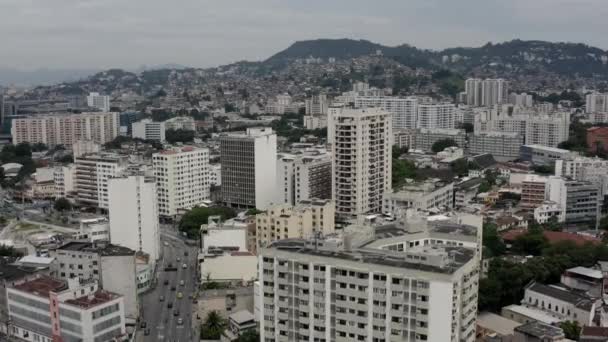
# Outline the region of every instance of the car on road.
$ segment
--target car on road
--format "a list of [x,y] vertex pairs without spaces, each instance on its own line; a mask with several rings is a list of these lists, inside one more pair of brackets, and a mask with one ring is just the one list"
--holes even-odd
[[177,323],[179,325],[183,325],[183,320],[180,316],[180,318],[178,318]]
[[186,269],[187,268],[187,264],[185,262],[182,266],[183,269]]
[[174,285],[172,286],[171,287],[171,291],[176,291],[176,286]]
[[180,299],[184,298],[183,297],[183,296],[182,292],[178,292],[177,294],[177,298]]
[[177,310],[174,310],[173,315],[174,316],[176,317],[180,315],[180,314],[179,310],[175,309]]
[[165,300],[165,297],[161,295],[159,298],[159,301],[162,302]]
[[184,256],[188,256],[189,255],[188,251],[184,251]]
[[164,285],[166,285],[164,286],[169,285],[169,280],[164,280]]
[[184,280],[180,280],[179,286],[180,284],[180,286],[184,286],[185,285],[185,281]]
[[173,308],[173,303],[172,302],[168,302],[167,307],[168,308],[170,309]]
[[165,241],[164,244],[164,246],[169,246],[169,243]]
[[150,329],[148,328],[147,327],[144,331],[144,335],[146,336],[150,335]]
[[146,321],[142,321],[140,324],[140,328],[145,328],[147,327],[147,323]]

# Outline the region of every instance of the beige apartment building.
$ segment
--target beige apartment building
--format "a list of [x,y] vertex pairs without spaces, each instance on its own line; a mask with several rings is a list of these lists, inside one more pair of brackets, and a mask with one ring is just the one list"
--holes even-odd
[[100,144],[104,144],[111,141],[119,135],[119,114],[115,112],[90,112],[92,113],[70,114],[37,116],[25,118],[16,119],[12,121],[12,125],[11,132],[14,144],[18,144],[22,142],[37,143],[43,143],[47,145],[58,145],[71,146],[79,140],[90,140]]
[[308,239],[314,237],[314,234],[318,232],[322,235],[326,235],[334,232],[335,227],[334,223],[335,211],[335,206],[333,202],[329,200],[320,200],[314,199],[302,201],[296,206],[292,206],[288,204],[277,205],[270,208],[264,213],[256,215],[256,235],[257,245],[260,247],[266,246],[273,242],[281,239],[302,238]]

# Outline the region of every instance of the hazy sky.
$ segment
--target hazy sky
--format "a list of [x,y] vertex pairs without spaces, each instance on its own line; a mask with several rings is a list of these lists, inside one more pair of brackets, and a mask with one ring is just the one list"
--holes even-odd
[[477,46],[489,41],[502,41],[514,38],[582,42],[608,49],[608,0],[234,0],[0,0],[0,67],[35,68],[84,68],[133,67],[171,63],[202,67],[224,64],[240,60],[261,60],[285,48],[296,40],[323,38],[362,38],[389,45],[408,43],[419,47],[436,49],[457,46]]

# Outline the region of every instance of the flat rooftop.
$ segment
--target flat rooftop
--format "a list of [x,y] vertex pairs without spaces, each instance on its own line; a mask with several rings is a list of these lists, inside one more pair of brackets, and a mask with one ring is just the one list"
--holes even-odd
[[98,253],[104,256],[127,256],[134,255],[136,252],[126,247],[111,244],[107,243],[96,243],[80,241],[70,241],[58,248],[57,250],[67,251],[88,252],[93,252]]
[[66,300],[65,303],[77,306],[81,308],[88,309],[92,307],[106,303],[120,297],[119,295],[103,290],[99,290],[94,293],[79,298]]
[[[315,256],[332,258],[357,262],[362,264],[379,265],[407,269],[413,269],[430,272],[438,273],[451,274],[475,257],[475,250],[461,247],[436,247],[436,252],[444,251],[450,255],[450,262],[442,267],[423,263],[414,259],[415,255],[408,253],[394,253],[390,251],[379,249],[356,248],[351,250],[335,249],[315,249],[303,239],[278,240],[268,247],[300,254]],[[424,256],[424,253],[418,253],[418,255]],[[429,252],[429,256],[434,255]]]
[[[454,235],[477,236],[477,228],[473,226],[454,223],[442,220],[440,221],[428,221],[426,228],[430,233],[436,233]],[[418,233],[424,231],[423,227],[421,230],[412,232],[408,231],[407,227],[398,221],[392,223],[375,227],[375,236],[376,240],[401,236]]]
[[69,288],[66,281],[55,279],[47,276],[43,276],[36,279],[14,286],[15,289],[32,294],[43,297],[48,297],[50,292],[60,292]]
[[561,328],[546,324],[538,322],[532,322],[520,326],[515,328],[514,330],[523,333],[527,335],[536,337],[540,339],[543,338],[553,338],[557,337],[564,336],[564,334]]

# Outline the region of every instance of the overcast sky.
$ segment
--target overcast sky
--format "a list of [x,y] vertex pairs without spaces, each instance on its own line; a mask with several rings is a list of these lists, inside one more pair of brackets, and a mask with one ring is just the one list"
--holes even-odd
[[608,49],[608,0],[0,0],[0,67],[33,68],[106,68],[113,67],[132,68],[140,66],[173,63],[199,67],[207,67],[242,60],[261,60],[285,48],[297,40],[321,38],[349,38],[366,39],[388,45],[408,43],[418,47],[435,49],[458,46],[478,46],[489,41],[502,41],[514,38],[582,42]]

